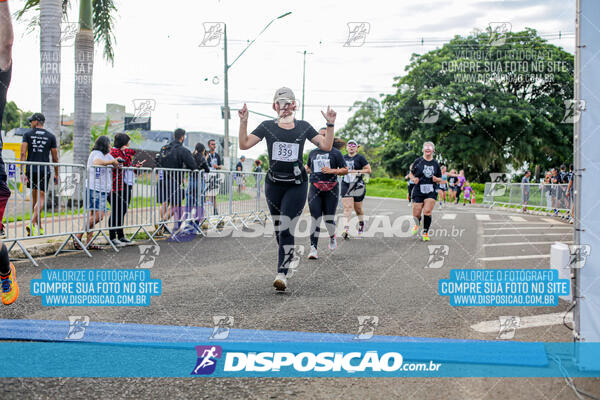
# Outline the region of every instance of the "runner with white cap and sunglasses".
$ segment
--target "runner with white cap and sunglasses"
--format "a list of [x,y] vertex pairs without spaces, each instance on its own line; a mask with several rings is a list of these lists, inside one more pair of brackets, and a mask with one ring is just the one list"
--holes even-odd
[[240,150],[248,150],[265,138],[269,157],[269,168],[265,182],[265,194],[270,212],[272,216],[279,250],[278,255],[277,273],[273,286],[279,291],[284,291],[287,287],[287,276],[295,260],[293,232],[297,219],[301,214],[307,199],[308,177],[303,164],[303,152],[305,140],[309,140],[321,150],[329,152],[332,148],[334,140],[334,124],[337,115],[329,106],[326,113],[321,111],[327,123],[325,135],[320,135],[308,122],[294,119],[297,103],[293,91],[285,86],[275,92],[272,108],[279,114],[277,119],[264,121],[248,135],[248,111],[246,104],[237,112],[240,118],[239,143]]

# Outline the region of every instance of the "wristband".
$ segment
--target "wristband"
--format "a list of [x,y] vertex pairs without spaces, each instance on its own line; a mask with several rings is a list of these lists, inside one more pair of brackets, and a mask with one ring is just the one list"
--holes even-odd
[[329,122],[325,125],[328,127],[334,127],[334,124],[333,123],[329,123]]

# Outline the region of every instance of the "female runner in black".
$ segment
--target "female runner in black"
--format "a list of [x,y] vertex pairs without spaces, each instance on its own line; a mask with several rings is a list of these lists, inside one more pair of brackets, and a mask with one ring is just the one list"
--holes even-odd
[[297,107],[294,94],[291,89],[283,87],[276,91],[273,101],[273,109],[279,114],[277,119],[264,121],[251,133],[247,134],[248,110],[246,103],[238,113],[240,118],[239,145],[241,150],[249,149],[266,138],[269,160],[269,167],[265,183],[265,194],[270,212],[272,216],[279,249],[277,269],[277,273],[273,286],[279,291],[284,291],[287,287],[287,276],[294,257],[294,237],[292,232],[305,204],[307,197],[308,180],[306,171],[303,167],[303,150],[305,141],[309,140],[323,151],[330,151],[333,145],[336,114],[329,106],[326,113],[322,112],[327,122],[326,136],[322,136],[306,121],[294,119],[294,113]]

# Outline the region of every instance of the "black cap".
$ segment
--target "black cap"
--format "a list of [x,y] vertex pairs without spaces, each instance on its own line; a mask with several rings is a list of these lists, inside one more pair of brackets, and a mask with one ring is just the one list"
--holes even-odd
[[29,122],[38,121],[43,123],[44,121],[45,123],[45,118],[43,114],[41,113],[35,113],[29,117],[28,120]]

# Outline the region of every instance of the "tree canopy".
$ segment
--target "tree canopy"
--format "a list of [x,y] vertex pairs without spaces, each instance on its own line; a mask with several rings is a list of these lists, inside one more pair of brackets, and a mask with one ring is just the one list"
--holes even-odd
[[356,111],[339,133],[344,139],[354,138],[366,147],[377,147],[381,155],[380,165],[391,175],[404,175],[410,164],[420,153],[424,141],[434,141],[438,159],[456,169],[464,169],[468,175],[477,180],[486,181],[490,172],[505,172],[511,167],[517,169],[526,164],[546,169],[570,161],[572,157],[572,125],[564,118],[568,113],[566,102],[573,98],[573,77],[574,59],[572,55],[542,39],[535,30],[527,29],[521,32],[506,33],[500,44],[492,31],[456,37],[441,47],[422,55],[413,54],[404,74],[395,78],[396,93],[384,97],[381,104],[375,99],[355,103]]

